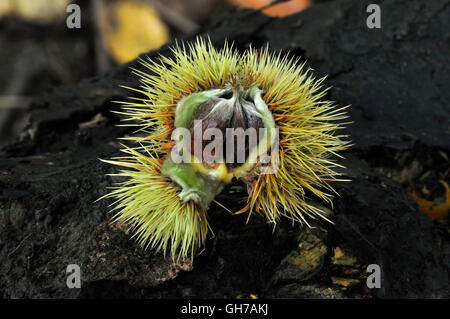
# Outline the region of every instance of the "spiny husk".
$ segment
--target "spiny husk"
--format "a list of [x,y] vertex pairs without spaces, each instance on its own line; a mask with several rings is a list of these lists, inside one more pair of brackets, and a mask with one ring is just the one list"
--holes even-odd
[[254,84],[265,92],[263,97],[273,115],[276,125],[279,129],[279,169],[273,174],[259,174],[252,185],[247,204],[239,213],[256,211],[266,216],[269,221],[275,223],[282,215],[307,224],[305,217],[324,217],[320,209],[308,204],[305,200],[305,189],[322,199],[331,202],[333,189],[327,182],[340,180],[334,169],[339,166],[329,157],[348,147],[348,142],[341,140],[346,136],[334,134],[344,125],[340,121],[346,118],[344,108],[336,108],[332,102],[322,100],[327,92],[322,86],[323,79],[315,80],[308,69],[296,59],[269,52],[267,48],[261,50],[251,49],[240,55],[226,43],[221,50],[215,49],[209,41],[198,38],[195,44],[176,45],[172,48],[173,58],[161,56],[159,60],[140,61],[148,71],[133,70],[140,77],[141,89],[128,88],[143,94],[145,98],[135,98],[130,102],[123,102],[122,112],[132,124],[127,125],[137,126],[141,136],[133,136],[126,139],[141,143],[140,147],[124,149],[128,156],[108,162],[133,169],[122,171],[119,175],[129,178],[107,196],[116,198],[116,219],[129,223],[143,245],[170,251],[174,253],[179,249],[183,257],[204,243],[208,229],[205,212],[200,210],[192,203],[181,203],[178,198],[179,187],[162,176],[160,170],[161,160],[170,150],[176,104],[182,97],[197,92],[214,88],[224,88],[237,84],[248,88]]
[[102,198],[115,198],[113,211],[119,211],[113,216],[113,221],[128,224],[140,244],[145,248],[149,247],[163,251],[165,256],[169,250],[173,258],[177,252],[180,257],[194,256],[196,248],[204,244],[209,228],[206,212],[196,207],[192,202],[182,203],[178,197],[179,189],[174,184],[161,174],[161,159],[155,158],[150,154],[144,155],[130,148],[125,147],[124,151],[128,156],[114,158],[110,160],[103,160],[104,162],[126,168],[115,174],[108,175],[122,177],[126,180],[120,183],[108,194]]
[[248,77],[253,79],[256,85],[265,91],[264,99],[274,117],[276,125],[279,130],[279,167],[274,174],[260,174],[257,180],[253,183],[247,205],[237,213],[249,212],[249,217],[254,208],[260,213],[264,214],[270,222],[276,222],[280,216],[285,216],[301,222],[308,224],[305,215],[314,218],[318,216],[326,219],[321,210],[305,202],[305,188],[315,195],[331,203],[332,196],[326,192],[335,192],[328,182],[333,181],[342,181],[334,170],[337,167],[342,167],[329,158],[333,155],[339,156],[336,152],[347,148],[349,143],[341,139],[347,136],[334,134],[336,130],[342,129],[345,123],[339,122],[347,117],[344,108],[336,108],[332,102],[322,100],[328,90],[322,87],[323,78],[315,80],[311,74],[311,69],[305,70],[305,64],[299,66],[297,60],[270,53],[266,49],[259,53],[252,49],[247,55],[244,64],[249,73]]

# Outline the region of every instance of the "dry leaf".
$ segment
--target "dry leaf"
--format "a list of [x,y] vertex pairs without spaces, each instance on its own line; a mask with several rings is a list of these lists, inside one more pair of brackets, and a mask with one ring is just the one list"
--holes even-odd
[[346,253],[339,247],[336,247],[334,251],[334,255],[332,258],[332,260],[333,264],[338,265],[343,265],[347,266],[354,265],[357,261],[358,260],[354,257],[348,254],[344,254]]
[[336,247],[334,250],[334,255],[333,259],[336,259],[341,257],[344,256],[344,253],[340,247]]
[[445,203],[438,203],[421,198],[416,193],[412,192],[408,192],[408,195],[414,199],[418,204],[419,209],[426,214],[429,218],[433,219],[445,219],[448,215],[450,208],[450,187],[446,182],[441,180],[441,183],[444,187],[446,191],[446,199]]
[[264,7],[269,6],[269,7],[261,11],[268,16],[277,17],[285,17],[296,13],[301,11],[305,9],[311,5],[311,0],[292,0],[279,3],[275,4],[271,6],[269,5],[275,0],[230,0],[231,3],[237,6],[242,8],[246,8],[259,9]]
[[331,277],[333,284],[339,285],[347,288],[348,287],[352,286],[359,283],[361,281],[357,279],[346,278],[338,277]]

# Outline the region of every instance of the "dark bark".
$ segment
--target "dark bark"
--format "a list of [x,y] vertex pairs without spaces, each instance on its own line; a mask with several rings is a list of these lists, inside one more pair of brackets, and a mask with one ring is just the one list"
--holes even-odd
[[[246,225],[246,216],[232,216],[218,206],[210,207],[209,218],[216,237],[207,241],[206,248],[194,261],[172,262],[158,254],[138,248],[121,227],[109,225],[108,200],[95,202],[115,180],[104,175],[116,169],[97,160],[117,155],[119,148],[117,138],[132,131],[116,127],[119,119],[109,111],[118,107],[110,102],[124,99],[129,93],[118,85],[138,86],[128,67],[141,67],[135,61],[95,78],[82,81],[76,86],[55,88],[34,102],[30,111],[30,123],[21,140],[4,148],[0,160],[0,298],[74,297],[235,297],[240,294],[254,293],[264,297],[448,297],[449,239],[442,234],[442,224],[433,223],[406,194],[406,190],[416,189],[420,174],[428,172],[428,183],[438,183],[439,174],[449,166],[450,148],[450,91],[447,86],[450,81],[450,1],[379,1],[382,11],[382,29],[366,28],[366,6],[371,1],[345,0],[323,3],[285,19],[272,19],[251,11],[222,14],[205,31],[219,47],[227,37],[240,50],[269,43],[271,49],[287,51],[306,60],[318,76],[329,75],[324,85],[332,87],[328,97],[341,105],[352,104],[348,111],[353,122],[347,130],[355,145],[344,154],[347,159],[342,161],[352,182],[334,184],[341,197],[335,198],[334,217],[335,225],[321,223],[312,231],[284,221],[273,231],[261,216],[254,215]],[[382,289],[365,290],[365,267],[369,264],[380,264],[382,271]],[[81,265],[82,289],[67,289],[66,284],[66,268],[69,263]],[[333,249],[339,246],[355,258],[351,266],[340,266],[332,261]],[[362,278],[352,289],[341,290],[331,277],[347,276]],[[414,161],[419,163],[421,171],[412,177],[398,179],[398,173]],[[230,209],[239,208],[230,193],[240,185],[231,185],[220,196]],[[165,47],[147,55],[171,54]],[[313,266],[296,268],[294,260]],[[98,114],[97,121],[87,124]]]

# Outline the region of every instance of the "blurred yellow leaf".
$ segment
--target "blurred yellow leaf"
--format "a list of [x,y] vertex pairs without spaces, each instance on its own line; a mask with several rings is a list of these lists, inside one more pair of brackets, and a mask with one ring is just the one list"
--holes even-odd
[[3,0],[5,1],[0,1],[0,17],[1,17],[12,12],[12,1],[10,0]]
[[8,14],[14,14],[24,20],[36,23],[49,23],[60,20],[66,15],[66,8],[72,2],[69,0],[0,0],[0,16]]
[[167,27],[153,8],[139,1],[133,0],[128,0],[124,1],[108,3],[105,9],[99,12],[99,24],[102,36],[103,43],[106,49],[117,62],[124,63],[136,58],[139,54],[156,49],[169,41],[169,32]]

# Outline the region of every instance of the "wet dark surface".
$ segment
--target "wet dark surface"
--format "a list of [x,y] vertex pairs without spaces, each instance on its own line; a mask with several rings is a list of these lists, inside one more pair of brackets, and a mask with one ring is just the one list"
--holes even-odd
[[[347,131],[355,144],[340,162],[347,167],[345,174],[353,181],[334,185],[341,196],[335,198],[332,218],[334,225],[319,221],[313,231],[283,220],[275,229],[257,214],[246,224],[247,215],[232,216],[225,210],[215,205],[210,208],[209,219],[216,236],[208,240],[204,251],[193,260],[173,262],[149,251],[142,251],[127,234],[124,225],[109,226],[108,200],[95,202],[115,180],[104,175],[115,172],[115,168],[98,161],[118,154],[119,145],[117,138],[132,132],[128,129],[116,127],[120,120],[109,111],[118,107],[110,101],[124,99],[128,93],[118,85],[136,86],[137,82],[128,67],[139,67],[135,61],[100,76],[82,81],[78,85],[55,88],[33,102],[28,126],[22,140],[4,147],[0,158],[0,298],[70,298],[121,297],[128,298],[193,297],[234,298],[251,294],[272,298],[402,298],[409,297],[448,298],[449,241],[448,220],[431,221],[405,192],[426,186],[443,201],[443,194],[438,185],[439,179],[449,180],[450,130],[449,84],[450,80],[450,1],[378,1],[382,9],[382,28],[370,30],[365,25],[367,0],[328,1],[298,14],[278,21],[250,11],[223,14],[201,33],[210,35],[215,44],[221,45],[226,37],[240,50],[269,43],[272,49],[288,50],[307,61],[319,76],[328,74],[325,86],[332,86],[328,97],[342,106],[350,104],[349,112],[352,122]],[[220,201],[231,210],[243,207],[235,198],[246,195],[241,184],[228,185],[220,196]],[[82,289],[68,289],[66,285],[66,268],[68,264],[79,264],[82,272]],[[366,266],[378,263],[382,271],[381,289],[367,289],[366,284]],[[337,247],[348,257],[347,263],[337,262]],[[149,56],[170,53],[165,47]]]

